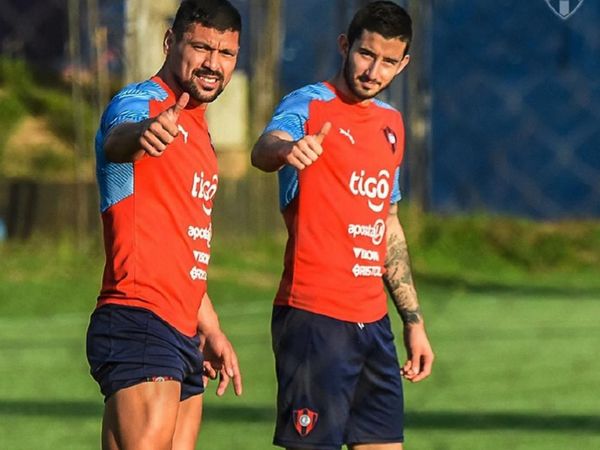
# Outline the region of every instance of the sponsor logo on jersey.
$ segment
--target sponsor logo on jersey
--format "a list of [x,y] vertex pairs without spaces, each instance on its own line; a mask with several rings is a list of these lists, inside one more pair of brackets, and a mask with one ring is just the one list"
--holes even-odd
[[378,176],[367,176],[364,169],[359,172],[354,171],[350,177],[349,186],[351,192],[356,196],[367,197],[369,208],[375,212],[380,212],[384,209],[385,201],[389,198],[390,190],[390,175],[388,171],[384,169],[379,171]]
[[352,272],[355,277],[382,277],[382,266],[366,266],[357,264],[353,267]]
[[212,224],[206,228],[202,228],[191,225],[188,227],[188,231],[187,233],[190,238],[195,241],[199,239],[207,241],[208,247],[210,247],[210,242],[212,238]]
[[183,137],[184,143],[187,144],[188,140],[189,133],[184,129],[182,125],[179,124],[178,126],[178,130],[179,130]]
[[368,261],[372,261],[376,262],[380,261],[380,257],[379,252],[371,250],[369,250],[357,247],[354,247],[353,249],[355,257],[361,259]]
[[354,145],[355,144],[355,140],[350,131],[350,129],[346,130],[341,128],[339,128],[339,133],[348,138],[350,142]]
[[195,261],[199,262],[199,263],[208,265],[209,263],[210,258],[210,254],[205,252],[194,250],[193,252]]
[[314,428],[316,425],[318,420],[319,414],[307,408],[297,410],[293,410],[293,420],[295,428],[299,435],[303,437],[307,436]]
[[190,271],[190,278],[195,281],[201,280],[202,281],[206,281],[207,279],[207,271],[198,267],[193,267]]
[[397,138],[395,132],[389,127],[387,127],[383,129],[383,131],[391,147],[392,153],[395,153],[396,151]]
[[206,203],[211,202],[215,195],[217,190],[218,181],[218,177],[215,173],[210,181],[204,178],[205,176],[204,171],[199,174],[196,172],[194,176],[191,193],[193,197],[203,200],[202,207],[206,215],[210,216],[212,212],[212,207],[208,207]]
[[361,236],[366,237],[371,239],[374,245],[379,245],[383,240],[385,233],[385,223],[383,219],[379,219],[372,225],[350,224],[348,227],[348,234],[354,238]]

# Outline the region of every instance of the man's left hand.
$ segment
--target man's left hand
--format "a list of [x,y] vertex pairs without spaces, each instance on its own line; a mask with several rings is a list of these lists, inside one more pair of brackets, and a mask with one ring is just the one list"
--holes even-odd
[[203,343],[201,347],[204,357],[204,384],[207,385],[208,379],[216,379],[219,375],[219,381],[216,392],[217,396],[222,396],[225,392],[230,382],[233,381],[233,388],[236,395],[242,395],[242,377],[239,368],[237,356],[232,345],[223,332],[217,331],[203,337]]
[[418,382],[426,378],[431,374],[432,366],[434,359],[434,355],[425,330],[423,322],[416,324],[407,324],[404,328],[404,341],[407,353],[407,360],[401,369],[401,372],[404,378],[412,382]]

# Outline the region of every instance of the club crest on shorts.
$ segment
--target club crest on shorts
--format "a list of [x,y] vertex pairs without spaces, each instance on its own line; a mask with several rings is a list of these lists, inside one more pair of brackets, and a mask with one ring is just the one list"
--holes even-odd
[[293,420],[296,431],[298,432],[300,436],[305,437],[312,431],[316,424],[318,419],[318,413],[314,412],[307,408],[296,410],[293,411]]
[[555,14],[562,19],[565,20],[572,16],[579,8],[582,4],[584,0],[544,0]]
[[396,151],[397,138],[395,132],[389,127],[384,127],[383,131],[391,147],[393,153],[397,152]]

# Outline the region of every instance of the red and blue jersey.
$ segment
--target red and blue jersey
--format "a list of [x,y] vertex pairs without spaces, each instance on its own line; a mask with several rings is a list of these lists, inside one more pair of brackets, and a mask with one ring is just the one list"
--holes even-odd
[[212,233],[211,216],[218,181],[216,156],[210,138],[202,107],[186,108],[181,112],[178,123],[180,134],[159,158],[146,156],[132,163],[115,163],[107,161],[103,150],[105,138],[114,127],[125,122],[138,122],[156,116],[176,103],[175,95],[160,78],[155,77],[145,82],[127,86],[114,97],[104,112],[96,138],[96,168],[104,233],[106,261],[98,305],[117,304],[144,308],[152,311],[183,334],[190,336],[197,334],[197,316],[201,301],[205,293]]
[[390,106],[378,100],[363,104],[346,103],[333,86],[327,83],[319,83],[294,91],[282,100],[265,132],[279,130],[287,132],[296,141],[306,135],[318,133],[327,121],[333,125],[322,144],[324,150],[318,161],[300,172],[288,165],[279,170],[280,202],[289,236],[286,248],[283,276],[275,300],[275,305],[286,305],[347,321],[368,323],[381,319],[387,312],[387,299],[382,280],[386,250],[385,223],[391,204],[400,200],[398,178],[404,150],[404,129],[401,114]]

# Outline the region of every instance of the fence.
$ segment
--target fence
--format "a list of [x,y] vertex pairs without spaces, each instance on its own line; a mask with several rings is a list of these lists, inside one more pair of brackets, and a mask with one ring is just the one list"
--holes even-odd
[[[87,236],[101,236],[99,205],[96,183],[79,184],[56,182],[37,182],[16,179],[0,183],[0,219],[4,218],[4,229],[5,237],[16,240],[25,240],[35,235],[54,237],[64,234],[74,235],[78,230],[77,196],[84,195],[88,206],[84,213],[83,223]],[[231,235],[268,235],[280,233],[284,228],[283,221],[278,209],[276,179],[274,175],[253,174],[239,179],[221,179],[219,183],[219,191],[216,197],[213,221],[216,233]]]
[[569,20],[562,20],[553,13],[545,1],[479,1],[445,0],[434,2],[435,19],[433,29],[434,54],[432,63],[433,97],[433,152],[431,161],[432,203],[435,209],[449,212],[479,210],[554,219],[600,217],[600,28],[600,2],[585,1]]

